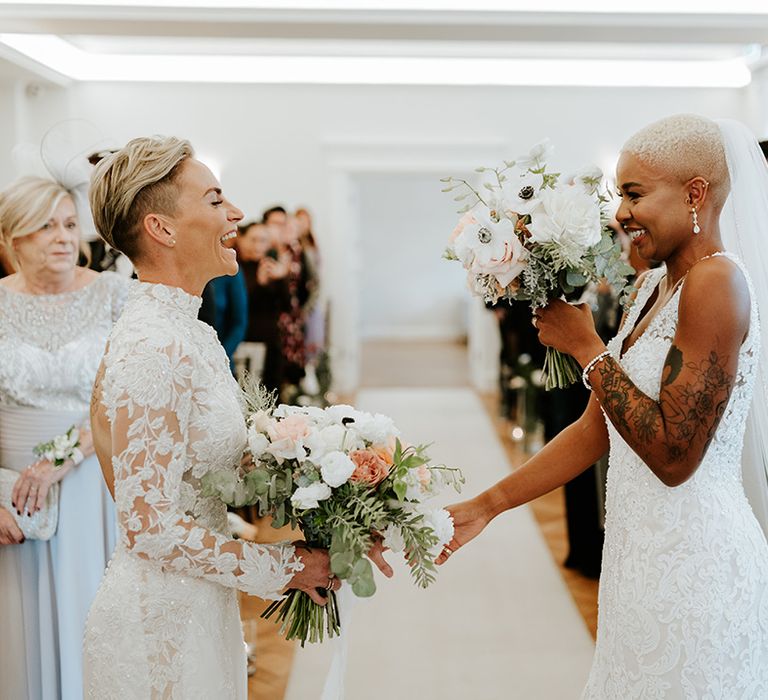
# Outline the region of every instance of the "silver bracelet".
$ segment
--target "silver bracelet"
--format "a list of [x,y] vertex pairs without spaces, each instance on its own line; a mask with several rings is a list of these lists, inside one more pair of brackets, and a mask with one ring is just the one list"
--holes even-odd
[[589,376],[591,372],[598,363],[610,355],[610,350],[604,350],[587,363],[584,368],[582,374],[582,381],[587,390],[592,391],[592,387],[589,381]]

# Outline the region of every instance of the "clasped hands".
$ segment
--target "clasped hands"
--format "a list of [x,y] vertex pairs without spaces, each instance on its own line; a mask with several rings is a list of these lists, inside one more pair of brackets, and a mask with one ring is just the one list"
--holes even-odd
[[[40,510],[44,505],[49,491],[52,485],[63,478],[72,466],[67,464],[58,469],[49,461],[44,459],[31,464],[22,471],[14,486],[11,496],[11,502],[18,515],[26,514],[32,515]],[[4,508],[0,508],[0,545],[19,544],[24,542],[24,536],[12,514]]]
[[[297,589],[307,593],[314,602],[320,605],[325,605],[328,599],[327,592],[338,590],[342,582],[331,572],[329,555],[328,550],[308,547],[305,542],[295,542],[297,553],[303,565],[302,571],[296,573],[288,585],[288,589]],[[381,539],[377,538],[368,553],[368,557],[387,578],[391,578],[394,572],[383,556],[385,548]]]

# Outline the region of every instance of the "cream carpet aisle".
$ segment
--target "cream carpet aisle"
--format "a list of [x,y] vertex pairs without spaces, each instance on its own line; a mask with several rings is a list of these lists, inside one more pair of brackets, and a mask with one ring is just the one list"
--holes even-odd
[[[522,508],[499,517],[484,533],[440,570],[439,581],[425,591],[412,586],[406,567],[397,566],[395,580],[380,578],[376,597],[358,602],[350,628],[351,643],[348,660],[347,700],[565,700],[578,697],[587,677],[593,651],[593,642],[565,587],[528,509]],[[409,442],[434,442],[431,453],[434,460],[462,467],[468,482],[463,495],[473,495],[509,472],[508,461],[478,398],[468,389],[379,389],[360,392],[358,407],[391,415]],[[285,700],[313,700],[319,696],[331,656],[331,645],[299,648]]]

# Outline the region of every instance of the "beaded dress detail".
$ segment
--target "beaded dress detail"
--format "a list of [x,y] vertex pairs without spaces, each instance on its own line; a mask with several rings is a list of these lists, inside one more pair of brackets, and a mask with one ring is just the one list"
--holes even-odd
[[72,292],[48,295],[33,295],[13,292],[0,285],[0,358],[0,403],[11,406],[87,411],[94,379],[104,351],[105,340],[124,303],[128,285],[125,279],[114,273],[103,273],[86,287]]
[[100,700],[135,698],[244,700],[246,696],[246,663],[236,590],[274,600],[300,567],[292,546],[263,546],[232,539],[227,533],[226,506],[216,498],[203,495],[199,480],[210,471],[236,469],[247,441],[239,389],[230,372],[228,360],[212,328],[196,319],[201,300],[177,288],[139,282],[132,290],[121,319],[114,328],[104,360],[102,402],[111,426],[115,494],[120,542],[89,614],[84,647],[85,697]]
[[[600,583],[598,628],[595,657],[583,698],[591,700],[669,699],[768,699],[768,544],[746,498],[742,483],[741,456],[746,420],[751,405],[759,352],[759,318],[753,301],[748,335],[740,349],[736,383],[724,414],[700,466],[689,480],[677,487],[666,487],[630,448],[607,419],[610,443],[603,570]],[[676,332],[681,286],[622,357],[621,348],[666,271],[662,268],[648,272],[622,329],[607,347],[637,387],[647,395],[658,401],[664,363]],[[738,260],[726,254],[747,274]]]

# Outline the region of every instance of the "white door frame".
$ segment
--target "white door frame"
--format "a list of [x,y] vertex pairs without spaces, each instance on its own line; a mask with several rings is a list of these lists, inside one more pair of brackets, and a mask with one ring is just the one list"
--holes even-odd
[[[471,171],[477,166],[497,164],[505,157],[507,144],[500,141],[470,141],[458,143],[356,142],[335,142],[324,144],[328,176],[330,246],[324,256],[325,264],[326,293],[331,302],[330,345],[335,390],[348,395],[359,387],[360,363],[360,258],[361,254],[359,198],[354,176],[366,173],[443,173],[447,175]],[[470,370],[474,385],[483,390],[493,388],[497,374],[498,338],[492,317],[485,313],[481,302],[476,299],[471,308],[469,327]],[[446,206],[451,206],[451,200],[446,196]],[[441,184],[436,179],[435,188]]]

